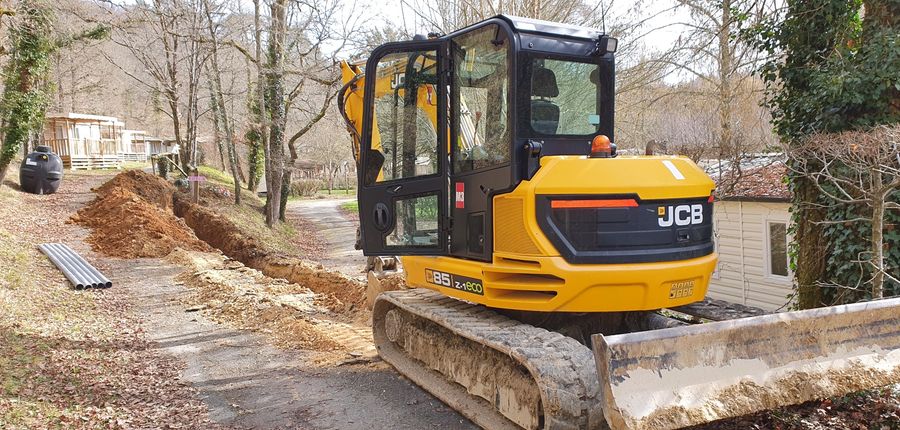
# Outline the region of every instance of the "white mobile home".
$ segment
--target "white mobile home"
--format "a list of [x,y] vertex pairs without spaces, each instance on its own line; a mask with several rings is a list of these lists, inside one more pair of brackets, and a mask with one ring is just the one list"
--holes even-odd
[[[749,169],[743,172],[738,179],[728,184],[729,191],[717,200],[714,209],[714,231],[719,261],[717,268],[712,278],[708,295],[712,297],[762,308],[771,311],[786,310],[792,294],[792,275],[789,265],[788,253],[790,217],[790,194],[784,180],[786,169],[783,163],[779,162],[773,164]],[[724,181],[718,181],[721,189]]]

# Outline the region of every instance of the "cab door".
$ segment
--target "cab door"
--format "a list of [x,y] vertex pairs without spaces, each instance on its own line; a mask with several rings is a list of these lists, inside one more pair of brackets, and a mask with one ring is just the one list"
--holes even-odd
[[362,143],[358,195],[362,246],[365,255],[446,255],[448,247],[448,185],[447,102],[446,43],[441,41],[419,41],[386,44],[375,50],[367,63],[366,70]]

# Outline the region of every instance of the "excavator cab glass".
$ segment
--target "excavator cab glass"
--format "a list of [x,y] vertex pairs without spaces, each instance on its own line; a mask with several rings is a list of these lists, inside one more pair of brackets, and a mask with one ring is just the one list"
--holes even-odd
[[[362,245],[365,255],[447,255],[489,261],[493,251],[492,196],[510,191],[536,173],[542,155],[589,155],[591,139],[600,133],[612,137],[613,54],[599,52],[600,32],[596,30],[504,16],[498,16],[438,38],[385,44],[375,50],[366,65],[360,169],[360,202]],[[526,149],[540,146],[540,151]]]

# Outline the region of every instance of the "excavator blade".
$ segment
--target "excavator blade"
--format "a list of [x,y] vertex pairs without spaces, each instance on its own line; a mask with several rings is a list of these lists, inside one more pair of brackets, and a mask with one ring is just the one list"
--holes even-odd
[[593,348],[599,375],[603,413],[612,429],[673,429],[871,388],[900,383],[900,298],[722,321],[689,326],[611,336],[593,335]]

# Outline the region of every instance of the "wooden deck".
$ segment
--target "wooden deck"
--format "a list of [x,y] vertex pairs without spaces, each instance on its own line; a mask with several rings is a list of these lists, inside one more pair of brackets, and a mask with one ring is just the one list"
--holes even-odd
[[148,154],[142,153],[119,153],[119,157],[121,161],[142,162],[148,162],[149,158]]
[[114,154],[112,155],[76,156],[61,156],[64,167],[73,170],[115,169],[120,169],[122,161],[118,155]]

